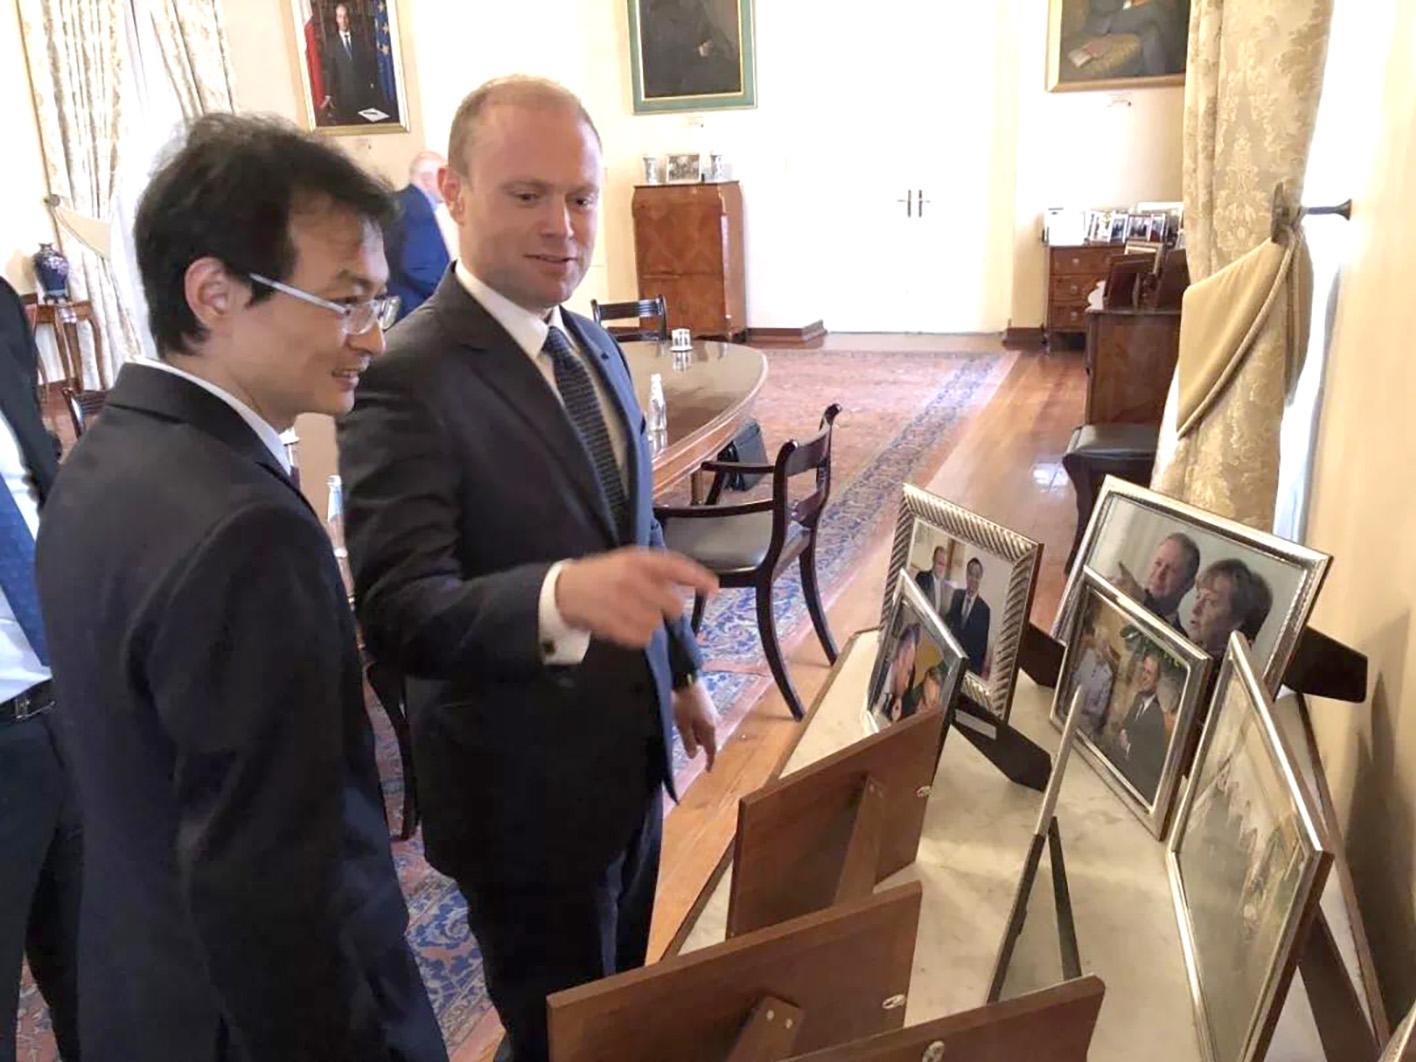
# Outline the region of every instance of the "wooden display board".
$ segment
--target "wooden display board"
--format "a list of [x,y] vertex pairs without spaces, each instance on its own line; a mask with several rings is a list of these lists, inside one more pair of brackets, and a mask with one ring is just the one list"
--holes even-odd
[[1090,976],[1062,983],[1058,986],[849,1044],[795,1057],[791,1062],[919,1062],[923,1059],[945,1062],[1085,1062],[1104,994],[1104,985],[1098,977]]
[[782,780],[767,785],[740,800],[728,918],[728,937],[765,927],[871,893],[877,882],[914,862],[943,734],[945,712],[937,708],[908,718]]
[[552,1062],[658,1062],[721,1062],[728,1058],[766,1060],[771,1054],[748,1054],[754,1043],[770,1046],[763,1001],[781,1000],[800,1011],[795,1051],[813,1051],[899,1028],[903,1023],[915,948],[922,891],[919,883],[911,883],[636,970],[557,993],[547,999]]

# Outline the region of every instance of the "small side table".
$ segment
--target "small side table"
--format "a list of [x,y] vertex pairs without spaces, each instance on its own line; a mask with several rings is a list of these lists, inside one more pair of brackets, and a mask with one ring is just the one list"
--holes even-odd
[[87,323],[92,333],[99,389],[108,389],[109,383],[103,370],[102,338],[96,315],[91,302],[87,301],[36,302],[25,307],[32,328],[37,335],[40,328],[46,326],[53,330],[63,375],[62,383],[77,392],[85,390],[83,361],[78,329],[79,323]]

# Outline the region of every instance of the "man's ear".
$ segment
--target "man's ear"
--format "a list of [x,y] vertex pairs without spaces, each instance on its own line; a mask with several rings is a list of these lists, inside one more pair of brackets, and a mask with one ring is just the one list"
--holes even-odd
[[208,256],[198,259],[190,264],[184,278],[184,291],[187,303],[197,320],[208,332],[219,334],[227,330],[227,326],[234,314],[245,307],[249,299],[249,287],[235,279],[220,259]]
[[439,167],[438,176],[438,184],[440,192],[451,216],[460,226],[463,222],[465,213],[461,199],[461,192],[466,182],[454,169],[448,166]]

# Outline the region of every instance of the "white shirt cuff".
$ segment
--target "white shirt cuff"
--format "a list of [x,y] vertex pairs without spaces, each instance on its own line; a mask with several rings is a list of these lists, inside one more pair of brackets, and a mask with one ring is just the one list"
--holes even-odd
[[568,625],[556,606],[556,587],[559,575],[567,561],[560,561],[550,567],[543,582],[539,596],[538,613],[539,638],[543,663],[558,666],[567,666],[579,664],[587,653],[591,638],[589,631]]

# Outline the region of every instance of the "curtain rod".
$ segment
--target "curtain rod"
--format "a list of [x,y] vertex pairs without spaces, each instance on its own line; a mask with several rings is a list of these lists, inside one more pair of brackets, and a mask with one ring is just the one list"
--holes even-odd
[[1282,242],[1281,238],[1284,232],[1291,230],[1305,217],[1320,215],[1336,215],[1350,220],[1352,205],[1350,198],[1339,204],[1326,206],[1308,206],[1289,204],[1285,183],[1281,182],[1275,185],[1272,200],[1271,227],[1271,239],[1275,242]]

